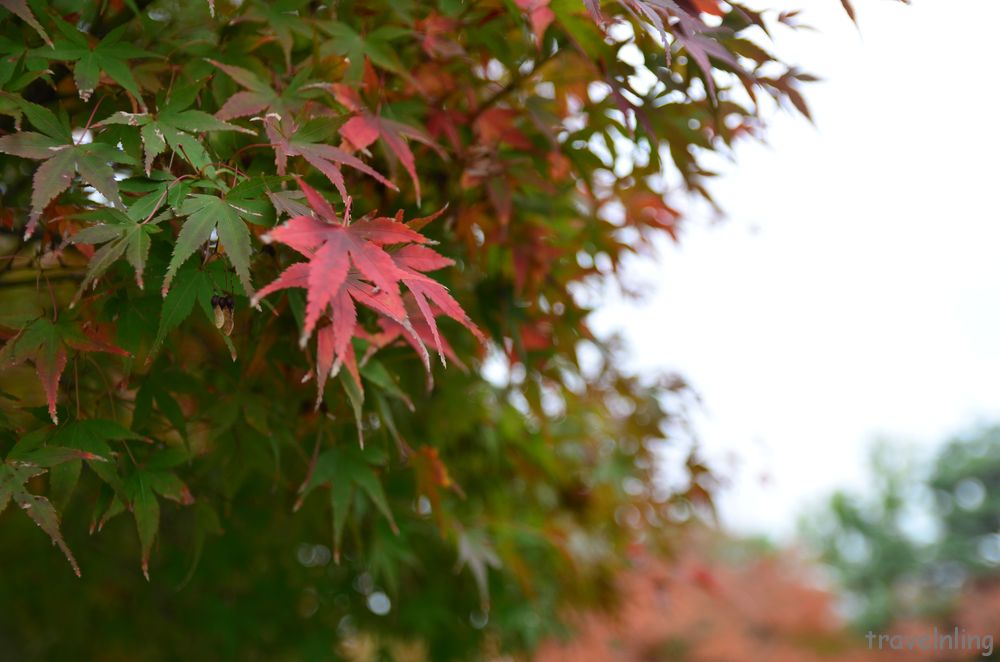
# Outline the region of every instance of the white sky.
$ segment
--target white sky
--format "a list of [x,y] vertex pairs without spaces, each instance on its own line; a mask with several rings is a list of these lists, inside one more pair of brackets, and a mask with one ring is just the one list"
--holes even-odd
[[630,343],[634,364],[644,370],[677,369],[696,386],[706,403],[698,427],[706,454],[732,478],[719,503],[723,522],[738,532],[788,536],[804,508],[838,486],[863,486],[865,454],[872,439],[879,435],[914,443],[925,450],[978,421],[1000,420],[1000,176],[995,31],[1000,22],[998,0],[918,0],[909,7],[885,0],[854,0],[861,25],[860,35],[843,13],[838,0],[801,0],[802,19],[820,32],[779,30],[774,52],[826,80],[806,89],[817,125],[788,114],[773,119],[767,146],[745,144],[712,189],[730,217],[723,223],[691,218],[680,247],[664,245],[657,263],[632,264],[630,280],[648,283],[654,293],[640,304],[617,302],[600,311],[593,323],[598,330],[621,329]]

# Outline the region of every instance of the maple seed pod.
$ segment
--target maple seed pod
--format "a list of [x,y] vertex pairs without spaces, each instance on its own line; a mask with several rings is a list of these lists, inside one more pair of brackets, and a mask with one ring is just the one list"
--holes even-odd
[[225,323],[225,317],[224,310],[221,304],[221,297],[217,296],[213,296],[211,301],[214,315],[214,323],[217,329],[222,329]]
[[215,326],[223,332],[226,336],[230,336],[234,328],[234,320],[233,313],[235,306],[235,301],[231,295],[213,295],[212,302]]

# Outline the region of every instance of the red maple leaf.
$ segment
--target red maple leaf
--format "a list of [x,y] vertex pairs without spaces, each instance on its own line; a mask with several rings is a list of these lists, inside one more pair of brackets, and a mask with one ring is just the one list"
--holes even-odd
[[410,244],[395,252],[392,256],[400,272],[400,279],[410,292],[423,321],[430,330],[435,346],[443,362],[447,353],[444,348],[435,319],[437,314],[443,314],[459,322],[477,337],[481,342],[485,342],[485,337],[471,321],[461,307],[444,286],[422,273],[453,265],[453,261],[442,256],[426,246]]
[[435,346],[436,341],[440,342],[440,347],[436,347],[443,360],[447,359],[465,371],[465,366],[446,339],[439,335],[436,337],[427,323],[422,316],[411,295],[404,295],[404,302],[411,324],[409,329],[389,318],[380,318],[378,322],[379,331],[366,337],[370,343],[366,359],[380,349],[391,346],[398,340],[403,340],[420,354],[422,346],[430,345]]
[[351,147],[360,150],[366,149],[379,138],[393,155],[400,161],[413,182],[418,206],[421,198],[420,183],[416,170],[416,159],[408,144],[407,138],[424,144],[436,151],[443,158],[447,158],[446,152],[426,133],[419,129],[371,112],[363,103],[356,90],[341,84],[332,84],[324,87],[331,92],[339,103],[356,114],[339,129],[340,134]]
[[344,178],[340,168],[343,164],[370,176],[394,190],[399,190],[394,184],[355,156],[339,148],[329,145],[307,141],[298,136],[298,128],[291,118],[284,118],[270,113],[262,119],[269,140],[275,151],[276,170],[279,175],[285,175],[289,157],[299,156],[325,175],[336,188],[343,198],[348,198]]
[[[345,365],[360,386],[351,338],[365,335],[358,331],[356,304],[360,304],[402,328],[420,354],[425,366],[429,370],[429,357],[420,335],[414,328],[399,290],[400,282],[409,290],[422,323],[426,325],[437,350],[442,356],[446,353],[434,319],[438,311],[462,323],[481,339],[482,335],[445,287],[422,273],[450,265],[450,261],[424,245],[430,241],[415,229],[428,219],[421,219],[408,226],[401,221],[401,216],[367,218],[351,222],[349,197],[343,221],[323,196],[299,179],[298,183],[315,215],[297,215],[262,237],[265,242],[277,241],[308,257],[308,261],[291,265],[271,283],[257,292],[254,302],[278,290],[296,287],[307,290],[306,314],[300,344],[304,346],[322,318],[328,314],[330,324],[319,328],[317,376],[321,390],[325,380]],[[385,246],[404,244],[402,249],[393,254],[386,251]]]

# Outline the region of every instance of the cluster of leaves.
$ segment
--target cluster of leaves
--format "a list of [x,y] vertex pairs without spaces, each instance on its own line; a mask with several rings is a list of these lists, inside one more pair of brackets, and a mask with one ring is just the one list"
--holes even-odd
[[[350,654],[359,647],[416,647],[432,660],[469,659],[475,651],[529,648],[560,625],[559,612],[568,602],[606,602],[628,545],[657,542],[709,494],[705,468],[691,458],[689,490],[672,493],[656,486],[657,455],[686,391],[677,380],[647,385],[618,371],[615,346],[592,337],[585,324],[594,296],[626,257],[663,233],[676,238],[681,218],[668,199],[690,192],[706,196],[704,157],[758,131],[764,97],[805,110],[797,86],[809,77],[776,61],[764,47],[773,29],[794,20],[712,0],[449,0],[360,2],[159,0],[91,3],[4,0],[0,44],[0,242],[3,248],[0,403],[0,503],[15,500],[30,518],[3,517],[5,574],[0,583],[0,645],[59,657],[87,650],[133,658],[193,657],[212,649],[237,658]],[[84,578],[77,584],[47,581],[55,572],[32,520],[55,540]],[[137,556],[150,584],[127,571]],[[115,628],[126,617],[143,626]]]

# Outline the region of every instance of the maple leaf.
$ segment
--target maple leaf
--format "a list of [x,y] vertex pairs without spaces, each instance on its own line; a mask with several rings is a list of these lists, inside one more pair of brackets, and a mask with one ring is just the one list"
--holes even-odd
[[144,285],[143,275],[151,243],[151,235],[161,231],[157,224],[163,220],[163,216],[146,221],[136,212],[134,207],[126,214],[114,209],[106,208],[82,214],[80,218],[104,221],[102,223],[82,229],[67,240],[67,244],[104,244],[90,259],[85,276],[74,299],[74,303],[78,301],[87,286],[96,281],[110,266],[124,255],[135,272],[136,282],[141,290]]
[[[310,258],[309,262],[294,264],[256,295],[255,301],[274,291],[291,287],[305,287],[307,291],[306,315],[300,345],[305,345],[321,316],[329,308],[333,309],[334,337],[334,352],[339,358],[344,356],[356,323],[355,299],[401,322],[406,318],[398,287],[398,272],[392,257],[381,247],[386,244],[408,242],[427,242],[424,236],[390,219],[365,220],[349,223],[349,208],[342,223],[330,205],[317,191],[298,178],[299,184],[316,216],[296,216],[262,237],[262,241],[282,243]],[[368,280],[377,290],[366,287],[361,278]]]
[[416,170],[416,160],[406,140],[407,138],[423,143],[438,153],[444,159],[448,158],[446,152],[424,131],[370,112],[363,103],[355,90],[341,84],[334,84],[324,87],[334,95],[337,101],[356,114],[339,129],[341,135],[350,145],[359,150],[367,149],[377,138],[381,140],[391,153],[400,161],[413,182],[418,206],[421,198],[420,182]]
[[291,118],[282,119],[271,113],[263,119],[268,138],[275,151],[276,170],[279,175],[286,175],[288,157],[299,156],[325,175],[344,199],[348,197],[340,165],[348,166],[372,177],[394,190],[399,190],[394,184],[355,156],[339,148],[317,142],[314,138],[312,129],[318,125],[314,122],[299,129]]
[[244,220],[261,215],[242,199],[234,200],[209,194],[192,194],[186,198],[177,211],[178,216],[188,216],[178,236],[162,287],[162,294],[166,296],[174,276],[182,264],[202,245],[209,241],[215,232],[248,297],[254,292],[251,282],[249,267],[251,248],[250,233]]
[[250,70],[209,59],[207,61],[220,69],[245,89],[232,95],[216,113],[215,117],[220,120],[227,120],[270,112],[282,113],[290,107],[295,107],[300,101],[296,96],[297,91],[308,77],[310,73],[305,67],[288,83],[281,94]]
[[312,214],[311,208],[303,202],[305,195],[300,191],[272,191],[268,190],[267,195],[278,214],[292,217]]
[[275,1],[251,5],[248,11],[238,19],[232,21],[233,24],[242,21],[263,23],[272,34],[282,49],[287,69],[292,70],[291,52],[294,45],[295,34],[305,38],[311,38],[314,34],[311,26],[304,17],[308,12],[304,10],[309,0],[277,0]]
[[114,454],[108,441],[150,441],[110,420],[94,419],[77,419],[62,426],[54,432],[47,448],[58,448],[62,452],[72,455],[70,460],[52,467],[50,476],[53,498],[57,503],[63,503],[65,498],[74,488],[79,478],[83,462],[100,478],[116,492],[121,492],[122,484],[113,462]]
[[394,520],[385,492],[373,466],[378,463],[378,457],[373,453],[349,447],[338,446],[319,455],[306,480],[299,489],[300,495],[295,507],[299,508],[304,500],[313,490],[321,485],[329,484],[334,533],[334,559],[339,563],[342,534],[356,489],[359,488],[375,505],[389,523],[393,532],[398,534],[398,528]]
[[58,423],[57,407],[58,385],[68,360],[67,347],[85,352],[105,352],[128,356],[127,352],[102,340],[94,332],[88,333],[68,321],[53,322],[45,318],[37,318],[0,349],[0,368],[8,368],[28,360],[34,364],[38,377],[46,396],[50,416],[54,423]]
[[411,293],[413,300],[432,336],[436,348],[443,363],[447,353],[444,348],[435,319],[439,313],[451,318],[463,325],[479,340],[485,343],[485,337],[465,313],[461,306],[440,283],[424,275],[424,272],[432,271],[453,265],[453,261],[424,246],[412,244],[403,247],[391,255],[400,271],[400,280]]
[[[390,346],[401,338],[419,354],[429,345],[435,348],[441,357],[442,363],[446,360],[452,361],[455,365],[464,370],[465,366],[446,339],[433,331],[417,305],[412,294],[405,294],[404,304],[410,324],[409,328],[389,318],[383,317],[378,320],[379,331],[366,336],[370,343],[366,358],[380,349]],[[431,308],[435,315],[440,314],[431,303]]]
[[677,0],[622,0],[622,5],[637,18],[643,17],[657,29],[669,58],[670,45],[667,36],[667,26],[671,26],[671,32],[678,43],[702,71],[709,94],[715,96],[715,84],[712,65],[709,58],[713,57],[730,66],[743,80],[749,94],[754,95],[752,87],[745,78],[745,73],[732,53],[711,37],[713,30],[697,16],[699,11],[718,15],[718,7],[711,11],[713,4],[707,0],[694,0],[694,12],[681,6]]
[[[400,282],[406,286],[441,355],[446,353],[438,333],[431,302],[447,315],[459,321],[481,338],[481,334],[444,287],[422,273],[450,265],[452,261],[421,245],[430,242],[427,238],[400,220],[381,217],[350,222],[350,200],[342,222],[322,195],[300,180],[299,184],[316,216],[296,216],[262,237],[264,241],[284,244],[309,258],[308,262],[294,263],[255,296],[255,302],[275,291],[294,287],[307,289],[306,311],[300,345],[304,346],[324,313],[331,310],[331,324],[320,329],[317,376],[320,386],[343,365],[347,365],[359,386],[351,338],[356,335],[357,319],[356,303],[360,303],[403,328],[419,350],[425,367],[429,369],[427,352],[413,327],[399,291]],[[407,244],[392,255],[383,247],[396,244]]]
[[153,543],[159,528],[160,514],[160,507],[157,495],[170,499],[186,506],[195,502],[188,487],[178,477],[161,466],[151,466],[147,465],[129,476],[125,483],[125,492],[130,502],[141,546],[141,566],[144,577],[149,581],[149,558]]
[[225,64],[214,60],[208,61],[223,71],[239,84],[246,88],[246,91],[238,92],[229,98],[216,114],[217,119],[223,120],[249,116],[269,109],[276,104],[278,96],[273,88],[247,69]]
[[[9,457],[0,466],[0,514],[4,511],[8,503],[12,500],[49,536],[54,544],[58,545],[66,557],[77,577],[81,577],[81,571],[72,553],[61,534],[59,516],[49,500],[45,497],[30,493],[27,489],[27,482],[32,478],[45,473],[45,468],[29,461],[20,460]],[[15,448],[10,455],[14,455]]]
[[43,132],[23,131],[0,137],[0,152],[30,159],[43,161],[34,174],[31,200],[32,209],[25,232],[26,239],[32,234],[46,206],[71,185],[77,173],[113,206],[122,207],[118,188],[111,162],[130,164],[132,160],[121,151],[109,145],[95,142],[80,144],[74,141],[71,130],[48,109],[28,102],[22,102],[21,108],[33,126]]
[[379,67],[406,76],[406,71],[396,54],[396,49],[392,46],[391,41],[410,34],[410,31],[404,28],[389,26],[380,27],[362,36],[349,26],[336,20],[317,23],[319,27],[330,36],[330,40],[325,40],[320,49],[321,55],[326,56],[333,54],[347,57],[349,64],[346,79],[351,82],[360,81],[366,57]]
[[[345,365],[356,387],[361,388],[361,380],[353,346],[350,339],[356,325],[356,312],[344,309],[341,312],[348,317],[349,322],[345,322],[340,328],[350,323],[350,331],[345,342],[341,340],[342,332],[338,334],[339,328],[331,324],[321,327],[317,333],[317,351],[316,370],[317,386],[316,409],[320,406],[324,394],[326,381],[336,374],[340,365]],[[361,430],[359,426],[359,440],[362,444]]]
[[131,113],[120,111],[97,123],[95,127],[117,124],[139,127],[145,154],[144,163],[146,175],[150,175],[153,161],[157,156],[165,151],[168,146],[198,170],[205,168],[211,161],[202,143],[192,134],[217,131],[235,131],[252,134],[251,130],[225,122],[206,112],[188,108],[194,101],[201,85],[192,85],[187,88],[175,91],[156,113]]
[[31,11],[26,0],[0,0],[0,5],[26,22],[38,33],[47,44],[52,45],[51,39],[37,20]]
[[63,37],[49,47],[37,49],[34,54],[50,59],[65,61],[74,61],[74,78],[80,98],[87,102],[100,80],[102,71],[131,94],[140,105],[144,105],[141,92],[127,61],[133,59],[155,57],[159,56],[122,41],[128,25],[122,25],[109,32],[98,44],[91,45],[87,35],[57,16],[52,15],[55,25]]

